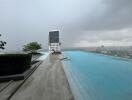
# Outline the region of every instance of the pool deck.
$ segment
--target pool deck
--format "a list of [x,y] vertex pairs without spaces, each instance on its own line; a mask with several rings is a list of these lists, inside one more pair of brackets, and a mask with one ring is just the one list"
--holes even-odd
[[19,81],[12,81],[4,83],[0,83],[0,100],[74,100],[74,98],[70,89],[70,87],[63,69],[63,67],[62,62],[58,59],[60,59],[62,55],[49,55],[39,66],[36,70],[28,79]]

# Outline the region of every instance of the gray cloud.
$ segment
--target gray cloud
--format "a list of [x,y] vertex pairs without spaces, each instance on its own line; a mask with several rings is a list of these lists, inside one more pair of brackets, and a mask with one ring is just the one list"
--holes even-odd
[[[104,7],[104,12],[103,10],[100,16],[96,16],[96,18],[95,19],[86,21],[86,20],[85,18],[86,24],[84,24],[84,26],[86,29],[93,30],[114,30],[118,29],[127,28],[132,26],[132,22],[131,17],[132,19],[132,14],[130,13],[132,9],[132,1],[130,0],[102,0],[102,5],[104,5],[99,7]],[[94,15],[94,13],[98,12],[98,8],[96,11],[91,13],[91,15]]]
[[[47,43],[48,33],[50,30],[59,29],[61,34],[61,39],[63,46],[63,47],[68,46],[80,46],[81,41],[85,41],[90,43],[95,41],[98,45],[98,41],[112,41],[113,44],[115,40],[116,41],[125,41],[132,42],[131,36],[132,37],[131,31],[132,33],[132,12],[131,14],[132,6],[132,1],[130,0],[18,0],[0,0],[0,31],[1,35],[3,32],[3,39],[4,39],[8,42],[7,49],[8,50],[20,50],[23,44],[27,43],[31,41],[37,41],[43,44],[43,47],[47,48]],[[128,31],[123,31],[126,30]]]
[[[87,18],[86,16],[80,23],[76,24],[79,25],[76,29],[84,31],[87,31],[83,33],[83,31],[76,42],[77,41],[82,40],[82,41],[85,40],[91,42],[93,42],[101,40],[121,41],[125,40],[131,42],[132,33],[131,27],[132,29],[132,12],[131,14],[132,6],[132,1],[130,0],[102,0],[100,5],[99,6],[100,9],[97,8],[99,7],[95,7],[96,9],[88,15],[86,14]],[[129,30],[123,33],[121,32],[125,29],[127,29]],[[74,37],[77,35],[75,34],[73,37]],[[84,37],[86,38],[84,40],[83,36]],[[96,13],[97,11],[97,15]],[[81,36],[82,38],[80,38]],[[104,9],[101,9],[102,8]]]

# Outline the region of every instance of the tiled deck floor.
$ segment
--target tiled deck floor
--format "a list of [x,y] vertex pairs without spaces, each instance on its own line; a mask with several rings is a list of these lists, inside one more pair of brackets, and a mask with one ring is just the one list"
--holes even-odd
[[[0,100],[35,100],[74,100],[73,96],[70,89],[67,79],[63,70],[62,64],[60,60],[58,55],[49,55],[45,60],[37,69],[24,83],[15,93],[12,97],[8,99],[12,93],[23,81],[11,82],[8,87],[1,91],[0,92]],[[0,91],[5,86],[9,84],[7,83],[4,83],[0,84]]]

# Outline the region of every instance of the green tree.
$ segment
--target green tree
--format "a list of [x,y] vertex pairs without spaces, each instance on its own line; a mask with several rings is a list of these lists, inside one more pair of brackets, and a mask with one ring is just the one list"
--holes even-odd
[[42,45],[37,42],[30,42],[32,43],[27,43],[29,44],[24,45],[23,50],[25,52],[34,53],[38,52],[36,51],[42,48],[41,46]]
[[[0,49],[2,49],[2,50],[6,48],[4,47],[7,43],[4,41],[0,41]],[[0,36],[1,38],[1,33]]]

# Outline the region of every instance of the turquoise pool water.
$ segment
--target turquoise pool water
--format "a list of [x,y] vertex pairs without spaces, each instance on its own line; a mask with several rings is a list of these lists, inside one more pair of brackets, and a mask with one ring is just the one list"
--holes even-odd
[[69,83],[76,100],[132,100],[132,61],[128,60],[119,59],[119,58],[101,55],[93,53],[86,52],[80,51],[68,51],[64,52],[64,55],[70,58],[72,60],[65,60],[64,63],[64,69],[68,78]]

